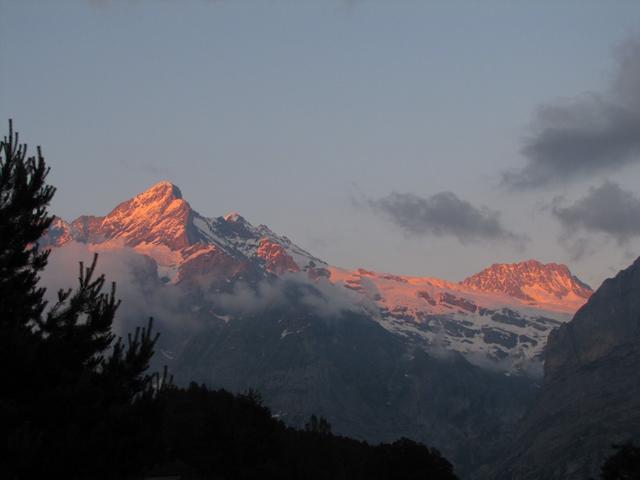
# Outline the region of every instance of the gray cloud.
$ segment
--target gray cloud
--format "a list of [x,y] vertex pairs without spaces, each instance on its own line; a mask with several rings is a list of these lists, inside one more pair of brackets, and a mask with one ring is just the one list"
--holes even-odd
[[598,233],[603,233],[613,238],[620,244],[624,244],[634,237],[640,235],[640,198],[629,191],[624,190],[617,184],[607,181],[600,186],[590,189],[586,196],[578,200],[574,204],[567,206],[562,205],[562,199],[555,199],[552,208],[553,215],[558,219],[565,229],[565,237],[574,235],[579,231]]
[[513,233],[504,228],[501,222],[499,212],[483,207],[475,207],[470,202],[461,199],[452,192],[441,192],[426,198],[410,193],[393,193],[377,200],[367,200],[368,206],[391,221],[405,232],[414,235],[454,236],[463,244],[473,241],[482,240],[508,240],[520,246],[524,243],[525,237]]
[[566,230],[558,239],[561,246],[564,247],[569,255],[572,262],[576,262],[584,258],[597,252],[597,247],[591,239],[583,237],[576,237]]
[[616,170],[626,165],[640,161],[640,40],[634,39],[623,43],[616,51],[616,71],[606,92],[585,94],[571,99],[541,106],[535,114],[531,135],[522,148],[527,163],[522,169],[503,173],[503,183],[512,188],[532,188],[559,183],[603,172]]

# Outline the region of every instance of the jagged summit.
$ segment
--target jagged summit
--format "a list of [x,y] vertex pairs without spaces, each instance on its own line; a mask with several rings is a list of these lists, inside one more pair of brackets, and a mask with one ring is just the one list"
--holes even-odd
[[572,274],[566,265],[554,263],[544,264],[536,260],[531,259],[523,262],[510,264],[494,264],[478,273],[463,280],[460,284],[475,290],[504,293],[523,300],[534,302],[548,302],[552,297],[558,300],[567,298],[572,299],[587,299],[592,293],[592,289]]
[[246,220],[239,213],[235,212],[229,212],[223,217],[226,222],[235,223],[246,223]]
[[131,199],[121,203],[101,220],[98,228],[99,234],[103,240],[117,239],[123,241],[125,245],[133,247],[141,244],[164,245],[173,250],[177,250],[193,244],[193,240],[190,236],[188,226],[192,211],[190,205],[183,199],[180,189],[171,183],[163,180]]
[[137,196],[137,197],[144,196],[171,196],[177,199],[183,199],[181,189],[171,182],[164,180],[158,182]]

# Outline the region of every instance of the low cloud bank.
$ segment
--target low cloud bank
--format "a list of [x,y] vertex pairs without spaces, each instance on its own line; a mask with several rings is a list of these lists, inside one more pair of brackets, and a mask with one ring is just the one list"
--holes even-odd
[[208,282],[206,276],[188,289],[179,285],[165,284],[159,279],[155,261],[124,246],[105,250],[73,242],[60,248],[52,249],[48,265],[41,277],[40,285],[47,288],[46,298],[51,306],[56,302],[58,289],[76,288],[78,281],[78,262],[83,261],[85,266],[89,266],[96,251],[99,255],[96,274],[104,274],[107,280],[105,291],[109,288],[112,281],[117,284],[116,297],[122,300],[113,328],[118,335],[122,335],[145,323],[149,317],[155,317],[157,330],[187,333],[202,328],[208,321],[215,321],[217,313],[234,315],[255,314],[271,309],[300,307],[323,318],[338,318],[345,312],[363,312],[363,308],[371,309],[376,306],[361,295],[331,283],[326,279],[310,280],[306,273],[291,273],[279,278],[264,279],[254,284],[238,281],[226,291],[217,291],[210,286],[219,284],[219,280]]
[[94,253],[98,253],[96,276],[103,273],[106,277],[105,292],[110,289],[111,282],[116,282],[116,295],[122,302],[115,319],[114,330],[119,336],[125,334],[136,326],[146,324],[149,317],[155,317],[157,331],[168,328],[192,329],[198,327],[199,323],[198,315],[186,308],[187,303],[185,294],[174,285],[165,285],[159,280],[155,263],[149,258],[139,254],[132,249],[126,247],[104,250],[79,243],[73,242],[59,248],[52,248],[48,265],[41,276],[40,285],[47,289],[46,298],[51,306],[56,302],[58,289],[76,288],[78,284],[79,262],[83,262],[85,267],[91,264]]
[[236,283],[230,292],[214,293],[209,294],[207,298],[211,303],[233,313],[242,314],[255,314],[265,310],[292,307],[302,307],[322,317],[330,317],[335,318],[346,312],[363,312],[364,307],[372,308],[368,301],[361,295],[334,284],[323,278],[310,280],[305,272],[286,274],[280,278],[264,280],[252,285],[242,282]]

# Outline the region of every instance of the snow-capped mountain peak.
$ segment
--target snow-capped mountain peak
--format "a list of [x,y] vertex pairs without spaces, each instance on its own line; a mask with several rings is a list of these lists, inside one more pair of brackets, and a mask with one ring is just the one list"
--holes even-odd
[[156,184],[147,190],[131,199],[120,204],[103,219],[100,226],[101,233],[108,239],[120,239],[128,246],[133,247],[140,244],[163,245],[174,251],[185,248],[194,243],[193,235],[189,235],[189,223],[192,212],[190,205],[182,198],[182,194],[179,188],[169,182],[164,181]]
[[176,185],[171,182],[164,180],[158,182],[149,188],[145,191],[137,195],[135,198],[138,198],[142,200],[147,199],[170,198],[183,199],[182,194],[180,189]]
[[223,217],[226,222],[233,223],[246,223],[246,220],[239,213],[235,212],[230,212],[223,216]]
[[276,274],[304,270],[310,263],[325,264],[284,237],[276,234],[263,224],[256,228],[235,211],[222,217],[204,217],[192,209],[177,186],[167,181],[161,181],[143,192],[117,206],[104,217],[81,216],[70,224],[58,219],[41,242],[45,246],[60,246],[73,240],[106,248],[130,247],[156,261],[162,273],[174,282],[178,282],[195,273],[201,274],[213,271],[218,275],[235,275],[253,268]]
[[460,284],[474,290],[489,292],[501,292],[533,304],[538,303],[583,303],[592,293],[592,289],[572,274],[566,265],[554,263],[544,264],[536,260],[529,260],[523,262],[511,264],[494,264],[478,273],[463,280]]

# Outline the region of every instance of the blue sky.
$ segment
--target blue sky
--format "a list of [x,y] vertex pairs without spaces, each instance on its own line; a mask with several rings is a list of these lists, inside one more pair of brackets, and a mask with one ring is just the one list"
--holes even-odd
[[[205,0],[71,1],[0,0],[0,119],[13,118],[25,141],[42,146],[52,170],[50,180],[59,189],[51,209],[68,220],[85,213],[104,214],[118,203],[164,178],[176,183],[196,210],[211,217],[236,210],[254,224],[264,223],[335,265],[459,279],[491,263],[535,258],[568,263],[574,272],[595,285],[636,256],[639,244],[635,235],[622,239],[591,229],[572,239],[551,212],[553,199],[561,195],[571,205],[606,179],[633,191],[640,174],[635,164],[532,191],[515,191],[500,185],[503,171],[524,166],[522,148],[539,105],[590,92],[606,92],[615,69],[615,46],[639,34],[640,2],[557,2],[279,1]],[[426,197],[448,190],[475,207],[498,211],[504,227],[530,240],[521,245],[488,239],[462,241],[454,235],[411,232],[368,206],[394,192]],[[587,240],[592,247],[579,256],[571,244]]]

